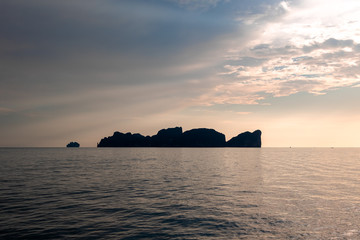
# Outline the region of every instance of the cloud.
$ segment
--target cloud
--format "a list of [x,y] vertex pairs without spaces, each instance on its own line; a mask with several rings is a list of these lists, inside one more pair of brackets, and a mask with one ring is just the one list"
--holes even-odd
[[220,2],[229,2],[229,0],[168,0],[168,1],[177,3],[178,4],[181,6],[191,10],[207,10],[210,8],[216,7]]
[[[224,15],[213,18],[205,13],[200,13],[170,6],[162,1],[137,1],[88,0],[85,5],[83,1],[6,0],[0,2],[0,102],[19,104],[14,108],[34,102],[39,103],[36,99],[41,95],[44,102],[50,102],[63,96],[76,95],[81,96],[105,89],[127,89],[137,85],[140,89],[143,84],[147,86],[170,83],[181,84],[188,83],[192,87],[192,82],[207,79],[214,75],[219,64],[218,57],[224,47],[227,34],[231,34],[236,26]],[[114,94],[114,102],[123,100],[119,95]],[[187,97],[180,90],[173,95]],[[154,93],[149,91],[143,93],[151,98]],[[204,88],[199,86],[198,90]]]
[[237,16],[237,21],[248,26],[254,27],[258,27],[268,23],[271,22],[275,22],[282,18],[290,9],[289,4],[287,1],[265,1],[261,3],[259,3],[260,7],[260,8],[255,11],[241,12],[241,16]]
[[[261,64],[252,64],[251,60],[247,64],[240,61],[234,61],[233,64],[224,65],[225,71],[220,74],[227,77],[226,90],[221,91],[225,94],[230,92],[228,101],[223,97],[222,102],[234,103],[234,95],[239,92],[239,96],[246,96],[244,90],[246,89],[248,94],[251,94],[250,101],[240,101],[237,103],[255,103],[259,100],[263,99],[263,93],[269,94],[277,97],[282,96],[286,96],[304,91],[316,94],[324,94],[326,90],[341,87],[351,86],[359,82],[358,75],[360,72],[358,67],[360,54],[354,51],[355,44],[348,40],[341,40],[331,39],[317,45],[317,49],[310,52],[303,53],[302,49],[298,49],[294,46],[290,47],[272,49],[272,46],[267,45],[260,48],[256,47],[250,49],[247,54],[259,57],[263,55],[257,62]],[[214,93],[219,94],[219,88],[215,87]],[[346,51],[340,49],[345,48],[350,48]],[[260,49],[263,54],[259,54]],[[248,57],[246,59],[252,59]]]
[[15,110],[7,108],[0,107],[0,114],[5,114],[14,113],[15,111]]
[[[322,11],[328,3],[324,1],[311,2],[279,1],[255,1],[250,3],[216,0],[211,1],[193,0],[167,0],[186,8],[210,10],[204,13],[182,10],[160,2],[136,1],[105,1],[91,0],[84,6],[83,2],[75,0],[70,2],[35,0],[29,1],[15,0],[2,2],[0,28],[1,34],[1,47],[0,51],[2,100],[8,100],[17,95],[23,99],[42,92],[46,95],[90,91],[95,88],[119,87],[123,86],[172,82],[188,83],[191,88],[193,82],[203,83],[196,86],[197,93],[188,100],[195,103],[197,98],[208,99],[202,96],[215,96],[212,100],[200,102],[239,102],[253,104],[269,95],[282,96],[300,91],[307,91],[318,94],[335,87],[348,86],[356,83],[359,47],[356,31],[359,21],[357,11],[359,4],[349,0],[344,0],[350,4],[344,6],[331,2],[338,8],[328,11]],[[318,84],[308,84],[309,79],[316,80]],[[304,88],[297,82],[304,81]],[[340,21],[329,20],[330,16]]]
[[[305,1],[301,3],[291,2],[282,2],[278,5],[273,5],[274,12],[266,11],[258,16],[250,18],[242,18],[242,23],[258,26],[262,24],[254,38],[242,46],[232,48],[227,60],[224,64],[224,70],[219,72],[220,84],[214,86],[213,90],[198,99],[206,104],[211,101],[215,104],[256,104],[270,96],[279,97],[288,96],[300,92],[306,92],[318,95],[323,94],[330,90],[338,88],[358,85],[360,73],[359,61],[360,57],[359,51],[360,33],[360,3],[348,0],[340,5],[336,0],[329,3],[325,1]],[[327,11],[327,5],[333,3],[338,7]]]
[[322,49],[333,49],[342,48],[342,49],[346,48],[350,49],[354,47],[354,42],[352,39],[344,40],[339,40],[334,38],[330,38],[321,43],[314,43],[310,45],[307,45],[303,46],[303,49],[306,54],[315,50]]

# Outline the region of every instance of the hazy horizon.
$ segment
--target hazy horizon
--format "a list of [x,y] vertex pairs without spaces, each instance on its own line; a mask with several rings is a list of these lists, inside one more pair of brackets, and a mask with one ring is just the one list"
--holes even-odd
[[116,131],[155,135],[159,129],[181,126],[185,130],[197,128],[211,128],[226,135],[227,140],[245,131],[262,130],[262,147],[360,147],[360,66],[360,2],[355,0],[291,0],[287,1],[269,0],[240,1],[230,0],[90,0],[86,1],[2,0],[0,7],[0,147],[62,147],[71,141],[78,141],[82,147],[94,147],[104,137],[110,136]]

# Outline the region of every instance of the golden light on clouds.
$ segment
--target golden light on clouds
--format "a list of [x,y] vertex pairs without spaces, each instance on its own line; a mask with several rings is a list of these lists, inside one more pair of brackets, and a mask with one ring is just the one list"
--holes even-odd
[[[208,93],[209,98],[215,99],[215,103],[223,103],[254,104],[260,100],[264,99],[261,93],[269,94],[275,97],[288,96],[300,92],[307,92],[318,95],[323,94],[328,90],[335,88],[351,86],[358,84],[360,72],[359,64],[360,54],[360,1],[304,1],[298,5],[292,5],[284,0],[278,6],[268,10],[268,14],[282,9],[282,15],[272,21],[263,22],[266,17],[266,12],[249,21],[245,21],[246,24],[255,24],[258,20],[258,25],[263,24],[255,38],[249,41],[247,45],[239,47],[235,52],[236,47],[232,47],[227,57],[228,62],[218,76],[225,78],[227,83],[216,86],[212,94]],[[223,97],[217,101],[219,95]]]

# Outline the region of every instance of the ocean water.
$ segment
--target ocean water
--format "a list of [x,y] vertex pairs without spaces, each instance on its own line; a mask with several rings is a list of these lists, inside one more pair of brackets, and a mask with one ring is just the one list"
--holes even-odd
[[236,148],[117,148],[111,149],[83,148],[77,149],[55,148],[0,148],[0,239],[360,239],[360,148],[264,148],[258,149]]

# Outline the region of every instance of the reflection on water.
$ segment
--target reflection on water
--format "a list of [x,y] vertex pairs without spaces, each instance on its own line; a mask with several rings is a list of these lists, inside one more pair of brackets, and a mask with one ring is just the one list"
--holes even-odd
[[[349,148],[329,149],[322,148],[318,149],[273,149],[270,151],[262,151],[262,160],[264,184],[267,195],[263,197],[264,209],[271,210],[274,216],[278,218],[287,219],[291,220],[296,227],[306,233],[307,238],[314,239],[360,239],[360,229],[359,225],[360,221],[360,184],[359,180],[360,166],[360,149]],[[288,159],[283,159],[285,155]]]
[[221,148],[200,149],[192,148],[139,148],[93,149],[0,149],[0,238],[34,238],[65,239],[63,238],[147,239],[360,239],[360,191],[358,178],[360,171],[360,149],[299,149],[271,148],[255,149]]

